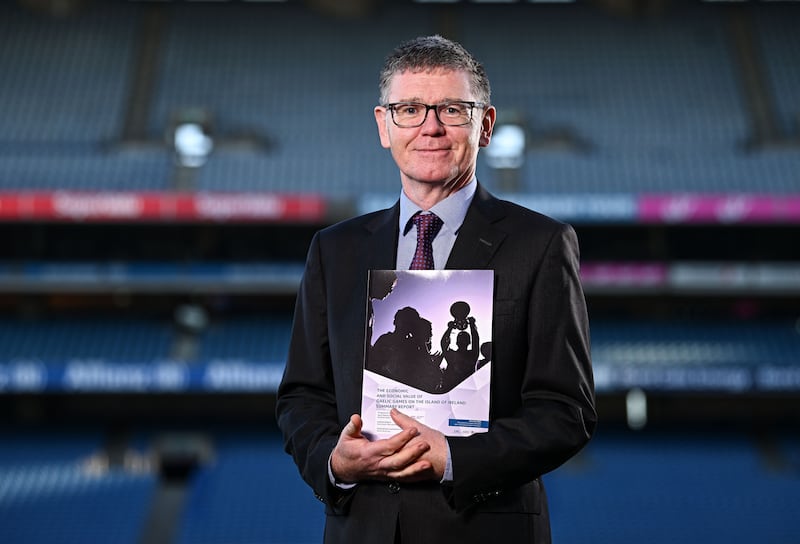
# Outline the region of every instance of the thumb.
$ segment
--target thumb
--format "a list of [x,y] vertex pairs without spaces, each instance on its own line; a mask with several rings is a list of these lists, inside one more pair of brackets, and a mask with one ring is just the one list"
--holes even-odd
[[351,437],[360,437],[363,423],[361,418],[358,414],[354,414],[350,416],[350,420],[344,428],[341,434]]

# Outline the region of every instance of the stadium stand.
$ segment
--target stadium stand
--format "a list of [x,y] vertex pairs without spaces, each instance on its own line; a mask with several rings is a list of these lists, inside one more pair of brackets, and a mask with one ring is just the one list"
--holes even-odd
[[[796,234],[800,216],[800,101],[800,3],[785,2],[728,3],[673,0],[660,13],[619,15],[587,1],[567,4],[385,1],[364,18],[337,18],[293,0],[285,2],[85,2],[70,16],[55,17],[15,1],[0,4],[0,233],[0,446],[0,542],[51,543],[106,542],[231,544],[320,542],[323,511],[284,452],[270,413],[290,334],[292,299],[312,232],[337,219],[396,200],[397,173],[390,156],[380,149],[371,112],[377,101],[377,70],[388,48],[412,35],[442,32],[461,41],[487,64],[501,121],[523,121],[528,140],[524,165],[511,180],[480,156],[478,178],[495,192],[534,207],[573,221],[582,242],[602,428],[587,450],[547,477],[555,542],[798,542],[795,518],[800,505],[800,444],[796,436],[800,357]],[[215,146],[207,162],[181,182],[170,137],[176,122],[198,116],[208,122]],[[223,191],[242,197],[215,210],[178,216],[179,196],[204,197],[207,208]],[[630,392],[644,393],[650,417],[641,431],[625,430]],[[254,216],[249,200],[274,193],[302,195],[313,214],[283,213],[288,201],[266,200]],[[208,324],[183,330],[172,311],[184,305],[208,309]],[[705,194],[717,198],[713,212],[695,216],[689,211]],[[642,215],[642,198],[661,198],[662,214]],[[65,192],[100,194],[100,199],[58,199]],[[102,195],[125,192],[148,198],[102,200]],[[771,290],[762,287],[779,276],[785,281]]]
[[[764,445],[746,432],[716,429],[712,434],[670,430],[638,434],[625,433],[612,429],[601,430],[598,436],[579,457],[562,469],[546,476],[544,481],[549,485],[554,542],[595,542],[602,543],[647,541],[656,544],[672,542],[742,542],[755,541],[778,544],[794,541],[798,533],[790,520],[800,503],[797,485],[800,466],[788,461],[789,456],[796,455],[798,444],[788,433],[780,433],[770,438],[778,443],[769,456],[764,454]],[[585,517],[580,523],[575,523],[574,511]]]
[[[292,3],[269,6],[232,5],[221,11],[212,6],[175,5],[165,12],[159,36],[160,54],[151,69],[154,84],[145,142],[132,142],[120,152],[136,44],[147,35],[135,32],[143,7],[93,7],[83,16],[57,22],[35,17],[18,8],[4,5],[5,41],[14,54],[4,55],[3,70],[15,84],[3,86],[1,140],[8,150],[0,154],[0,188],[53,189],[61,182],[65,188],[124,190],[170,189],[172,181],[166,138],[180,112],[200,110],[209,114],[217,147],[207,165],[198,172],[196,186],[201,190],[318,192],[335,198],[395,190],[396,176],[387,153],[380,153],[370,110],[377,100],[375,76],[360,67],[380,65],[382,52],[405,36],[436,31],[441,24],[435,13],[414,5],[393,3],[380,9],[365,26],[357,21],[333,20]],[[613,17],[587,5],[570,6],[568,18],[558,7],[464,5],[442,17],[491,69],[495,89],[494,100],[501,112],[517,112],[525,123],[530,142],[520,190],[526,192],[792,191],[796,187],[797,153],[775,152],[747,153],[744,148],[752,134],[725,11],[691,2],[677,2],[665,16],[641,20]],[[794,54],[799,44],[782,17],[765,10],[753,24],[783,125],[796,124],[798,108],[793,90],[799,85]],[[497,184],[498,174],[482,162],[479,174],[486,184]],[[237,28],[236,36],[214,40],[216,28]],[[298,41],[295,30],[302,27],[309,38]]]
[[116,363],[144,362],[148,363],[168,359],[172,335],[171,323],[142,319],[125,319],[117,316],[112,319],[92,317],[77,319],[73,318],[27,319],[3,319],[0,323],[0,359],[4,361],[40,361],[60,364],[68,360],[92,360]]
[[[584,452],[562,469],[547,476],[555,540],[562,542],[594,541],[601,544],[645,539],[649,542],[711,541],[785,543],[794,540],[794,515],[800,503],[798,488],[800,442],[791,433],[717,429],[714,433],[671,429],[636,433],[606,426]],[[147,499],[153,495],[155,483],[149,473],[126,473],[121,469],[93,470],[90,462],[102,448],[102,435],[96,431],[63,430],[24,434],[4,432],[0,468],[0,533],[6,542],[82,542],[89,541],[138,542],[147,515]],[[274,428],[261,430],[209,430],[214,454],[189,477],[184,505],[176,521],[176,542],[206,543],[256,542],[307,543],[320,541],[322,507],[299,480]],[[156,436],[150,430],[136,438],[144,452],[151,447]],[[572,511],[581,511],[582,523],[576,523]],[[744,516],[753,523],[730,523]],[[41,512],[47,511],[48,523],[42,523]],[[675,525],[676,516],[684,521]]]
[[289,457],[283,452],[279,435],[262,432],[221,432],[213,434],[216,458],[206,466],[200,467],[189,483],[188,495],[176,542],[183,544],[207,544],[228,542],[318,542],[322,536],[322,505],[307,491]]
[[136,37],[137,6],[121,2],[111,5],[96,4],[80,16],[64,20],[33,13],[14,2],[4,2],[1,8],[0,27],[4,52],[0,64],[5,82],[0,88],[0,141],[4,146],[27,144],[33,149],[40,145],[63,146],[66,151],[112,141],[118,137],[125,111],[132,52]]
[[0,190],[165,190],[169,188],[170,156],[162,149],[121,150],[118,146],[124,125],[140,8],[130,3],[98,3],[81,15],[63,19],[44,16],[25,9],[13,2],[5,2],[0,8],[0,33],[3,50],[0,66],[5,82],[0,88]]
[[[97,390],[156,391],[163,387],[158,375],[177,391],[196,388],[195,380],[179,363],[189,363],[193,372],[215,374],[225,365],[234,370],[236,364],[262,373],[262,381],[251,386],[252,391],[273,394],[277,383],[273,369],[282,367],[289,340],[290,320],[284,315],[251,317],[233,315],[220,316],[215,322],[190,334],[191,347],[181,346],[185,339],[176,325],[165,321],[138,319],[85,319],[3,320],[0,325],[0,386],[7,390],[31,391],[44,390],[69,391],[86,387]],[[645,387],[653,391],[674,391],[678,390],[739,393],[796,392],[800,387],[800,337],[793,320],[736,320],[715,318],[674,320],[653,319],[637,321],[601,317],[592,319],[592,351],[597,389],[602,393],[624,391],[632,387]],[[152,381],[141,381],[151,373],[156,374]]]
[[288,348],[291,323],[283,316],[278,317],[234,317],[210,326],[202,335],[200,351],[198,357],[202,361],[225,360],[239,360],[256,363],[263,362],[283,362]]
[[98,430],[62,429],[32,431],[2,432],[3,447],[0,456],[0,538],[7,543],[38,542],[62,543],[99,542],[138,543],[150,501],[158,480],[149,472],[132,472],[120,467],[109,467],[102,456],[102,435]]
[[115,152],[62,148],[54,152],[49,150],[43,154],[33,146],[23,147],[7,145],[6,149],[17,147],[17,151],[0,153],[0,190],[83,191],[162,191],[170,189],[168,174],[172,166],[171,157],[164,151],[140,151],[132,150]]
[[[649,20],[627,20],[605,15],[587,7],[577,10],[567,23],[558,9],[531,12],[517,5],[516,17],[509,17],[504,11],[493,10],[472,14],[465,12],[463,33],[468,44],[493,70],[494,101],[499,108],[526,112],[534,130],[565,124],[600,152],[626,151],[632,154],[650,151],[718,150],[733,153],[737,139],[746,137],[746,120],[737,91],[736,77],[724,30],[725,21],[717,11],[710,12],[701,6],[681,6],[665,16]],[[478,30],[487,20],[516,38],[510,44],[500,40],[477,40]]]
[[795,55],[798,48],[798,41],[794,16],[791,11],[779,6],[768,6],[751,12],[760,47],[760,56],[770,83],[769,87],[774,96],[777,113],[779,116],[781,127],[785,133],[796,141],[800,132],[800,106],[798,102],[796,90],[800,84],[800,69]]
[[599,391],[620,390],[624,391],[634,387],[644,387],[652,391],[664,390],[669,391],[726,391],[734,394],[752,391],[765,392],[777,392],[794,389],[792,376],[796,371],[800,355],[799,336],[795,322],[745,321],[690,319],[680,321],[650,320],[643,322],[595,319],[592,323],[592,354],[596,383]]
[[620,364],[673,364],[677,362],[689,365],[696,364],[710,364],[757,365],[767,363],[779,365],[792,365],[800,358],[800,345],[797,341],[797,333],[794,322],[781,322],[773,323],[761,321],[756,323],[694,320],[674,321],[653,321],[641,323],[599,321],[593,327],[593,359],[599,362],[610,361]]

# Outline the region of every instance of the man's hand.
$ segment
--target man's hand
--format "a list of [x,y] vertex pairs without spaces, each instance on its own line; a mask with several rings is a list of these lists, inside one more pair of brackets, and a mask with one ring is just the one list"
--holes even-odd
[[[391,409],[391,418],[404,432],[416,430],[417,434],[408,442],[405,448],[418,448],[421,443],[427,445],[418,461],[413,467],[391,471],[386,476],[401,481],[417,481],[430,480],[441,481],[444,474],[448,450],[446,438],[443,433],[437,431],[402,413],[396,409]],[[422,470],[418,470],[426,464],[428,465]]]
[[[370,441],[361,434],[362,422],[360,415],[354,414],[342,431],[336,446],[331,455],[331,468],[337,480],[346,483],[353,483],[368,479],[403,479],[411,482],[415,475],[417,480],[430,479],[421,475],[431,473],[432,467],[431,460],[421,458],[431,447],[425,440],[418,439],[419,431],[416,425],[408,424],[398,433],[389,438],[374,441]],[[415,420],[401,415],[405,419],[416,424]]]

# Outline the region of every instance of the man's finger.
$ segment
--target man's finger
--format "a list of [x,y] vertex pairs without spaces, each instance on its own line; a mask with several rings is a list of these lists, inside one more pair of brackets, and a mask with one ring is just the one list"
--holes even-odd
[[416,481],[428,479],[432,466],[427,460],[420,460],[398,471],[387,472],[387,478],[403,481]]
[[395,451],[401,448],[409,441],[419,434],[419,429],[415,426],[408,426],[405,428],[401,428],[401,430],[395,434],[382,440],[384,442]]
[[393,454],[387,456],[379,462],[379,468],[388,471],[396,472],[404,469],[413,463],[418,461],[423,454],[431,448],[426,442],[420,442],[413,445],[405,447]]
[[406,429],[413,428],[417,429],[420,424],[418,421],[411,417],[404,414],[395,408],[393,408],[390,413],[393,421],[402,429]]

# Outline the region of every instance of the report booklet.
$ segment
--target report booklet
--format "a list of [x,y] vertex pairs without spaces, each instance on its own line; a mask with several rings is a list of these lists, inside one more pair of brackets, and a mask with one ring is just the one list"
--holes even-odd
[[466,436],[488,430],[489,423],[494,272],[490,270],[370,270],[368,278],[367,310],[362,398],[363,434],[371,439],[386,438],[400,431],[389,415],[393,407],[448,436]]

